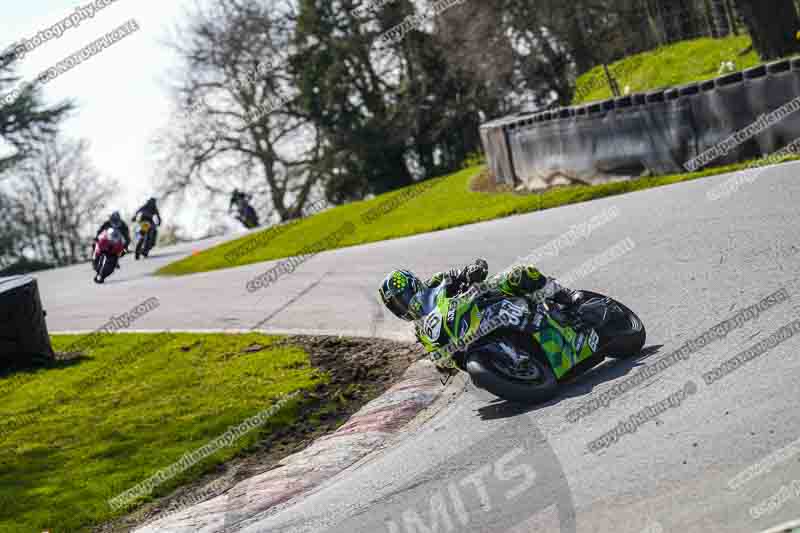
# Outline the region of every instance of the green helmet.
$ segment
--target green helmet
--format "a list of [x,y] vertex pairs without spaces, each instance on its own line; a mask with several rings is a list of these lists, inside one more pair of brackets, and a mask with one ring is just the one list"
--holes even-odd
[[378,292],[384,304],[398,318],[408,321],[416,320],[421,318],[422,305],[419,296],[424,287],[424,283],[411,272],[406,270],[394,270],[388,274],[382,283]]

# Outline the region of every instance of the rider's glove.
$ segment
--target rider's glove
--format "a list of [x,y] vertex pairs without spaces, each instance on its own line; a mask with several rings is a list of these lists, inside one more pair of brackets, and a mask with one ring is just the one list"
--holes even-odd
[[565,287],[561,287],[561,289],[553,295],[552,299],[557,303],[563,305],[570,308],[573,304],[573,297],[574,291]]
[[562,311],[559,313],[576,329],[580,329],[584,327],[583,321],[577,313],[577,306],[574,297],[576,292],[560,285],[560,288],[551,298],[554,302],[563,306]]
[[531,295],[535,301],[548,300],[554,300],[554,297],[566,289],[558,281],[553,278],[549,278],[541,288],[533,292]]
[[465,276],[468,283],[475,283],[483,281],[488,274],[488,263],[483,259],[477,259],[474,264],[467,266],[465,270]]

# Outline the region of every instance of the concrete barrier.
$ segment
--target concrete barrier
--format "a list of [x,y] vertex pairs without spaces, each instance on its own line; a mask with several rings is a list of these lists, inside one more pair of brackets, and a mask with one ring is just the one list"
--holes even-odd
[[[686,163],[726,138],[800,96],[800,58],[779,61],[698,83],[536,113],[508,116],[481,125],[481,137],[488,162],[498,184],[520,185],[530,190],[540,190],[563,184],[593,184],[629,179],[643,174],[658,175],[686,172]],[[734,163],[770,154],[800,136],[800,111],[788,115],[707,165],[714,166]]]

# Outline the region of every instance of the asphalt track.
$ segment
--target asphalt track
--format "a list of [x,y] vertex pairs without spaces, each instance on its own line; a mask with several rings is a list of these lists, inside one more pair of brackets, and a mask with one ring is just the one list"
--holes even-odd
[[[271,286],[250,295],[245,289],[246,281],[269,268],[267,263],[177,278],[151,277],[148,272],[208,243],[158,250],[145,262],[128,261],[103,287],[94,286],[88,264],[38,274],[50,331],[92,330],[151,296],[158,297],[162,305],[130,326],[136,330],[193,329],[246,330],[263,321],[263,331],[379,336],[411,340],[409,326],[383,314],[373,298],[375,288],[388,270],[402,265],[424,276],[485,256],[494,271],[614,205],[620,215],[571,247],[538,262],[545,274],[562,275],[628,237],[635,243],[634,249],[574,285],[607,293],[632,307],[646,324],[651,355],[637,361],[611,361],[564,388],[559,399],[542,406],[522,411],[469,389],[432,421],[411,431],[402,443],[377,454],[328,483],[303,500],[265,515],[227,521],[230,530],[298,532],[515,531],[643,532],[758,531],[796,517],[800,497],[793,497],[769,516],[753,519],[748,510],[800,476],[800,454],[794,455],[734,491],[727,484],[737,473],[800,437],[798,337],[787,340],[714,384],[705,384],[701,375],[800,316],[800,254],[800,163],[770,169],[732,195],[715,202],[706,200],[706,191],[731,177],[727,175],[433,233],[321,253]],[[634,371],[782,287],[791,297],[636,388],[575,423],[566,421],[566,413],[603,392]],[[681,389],[690,380],[698,391],[597,454],[586,446],[627,417]]]

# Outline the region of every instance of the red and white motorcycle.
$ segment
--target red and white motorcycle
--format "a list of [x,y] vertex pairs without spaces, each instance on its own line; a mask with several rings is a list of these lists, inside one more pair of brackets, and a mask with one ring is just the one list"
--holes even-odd
[[120,231],[114,228],[109,228],[101,233],[95,245],[93,257],[93,263],[96,274],[93,280],[99,284],[103,283],[107,277],[111,275],[117,267],[120,258],[123,254],[125,250],[125,246],[123,237]]

